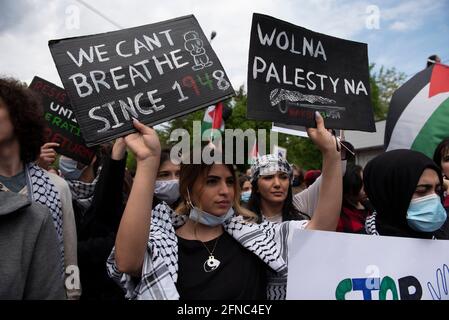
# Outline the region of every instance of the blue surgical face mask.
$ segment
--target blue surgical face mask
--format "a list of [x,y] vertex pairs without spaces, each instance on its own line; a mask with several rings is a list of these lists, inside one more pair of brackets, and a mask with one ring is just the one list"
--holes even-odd
[[168,204],[170,205],[174,203],[179,197],[180,196],[179,187],[179,180],[175,179],[173,180],[158,180],[155,182],[155,186],[154,193],[160,200],[164,201]]
[[248,203],[252,192],[251,190],[243,192],[241,194],[241,202],[247,203],[247,201]]
[[82,170],[78,169],[77,166],[77,161],[67,157],[61,156],[59,160],[59,168],[63,177],[67,179],[68,180],[78,180],[82,174]]
[[227,211],[227,213],[220,216],[216,216],[199,209],[195,205],[190,211],[189,218],[192,220],[207,226],[214,227],[224,223],[224,222],[230,218],[234,215],[234,211],[232,207]]
[[433,232],[441,228],[446,220],[447,216],[446,211],[442,205],[440,197],[434,193],[433,194],[426,196],[414,199],[411,202],[407,212],[407,221],[409,226],[416,231],[423,232]]

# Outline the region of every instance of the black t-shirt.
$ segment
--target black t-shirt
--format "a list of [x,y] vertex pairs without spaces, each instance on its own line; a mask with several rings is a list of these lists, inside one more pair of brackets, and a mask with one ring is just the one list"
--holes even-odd
[[[201,242],[196,240],[188,240],[178,237],[178,278],[176,286],[181,299],[188,300],[218,300],[222,299],[241,300],[245,299],[250,300],[256,299],[261,300],[266,299],[267,276],[267,265],[255,255],[246,249],[225,231],[219,238],[213,256],[221,262],[218,268],[210,272],[205,272],[203,266],[205,262],[209,257],[209,253]],[[216,239],[204,243],[212,252]]]

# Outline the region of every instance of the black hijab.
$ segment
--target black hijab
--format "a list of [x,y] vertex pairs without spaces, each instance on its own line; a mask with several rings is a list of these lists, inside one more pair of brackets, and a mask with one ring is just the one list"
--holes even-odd
[[365,167],[363,176],[364,180],[365,192],[376,210],[376,228],[380,235],[419,238],[432,238],[433,233],[428,233],[418,232],[410,228],[407,223],[406,216],[413,195],[416,189],[417,184],[424,170],[428,168],[432,169],[436,171],[442,185],[442,176],[441,171],[437,165],[429,158],[423,154],[417,151],[401,149],[387,152],[378,156],[369,162]]

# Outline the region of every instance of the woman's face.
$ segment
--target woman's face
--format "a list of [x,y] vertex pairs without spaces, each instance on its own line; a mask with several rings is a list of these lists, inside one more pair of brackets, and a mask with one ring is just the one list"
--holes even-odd
[[448,148],[445,153],[441,158],[441,166],[443,173],[446,178],[449,178],[449,148]]
[[429,195],[435,193],[439,195],[442,187],[437,173],[435,170],[428,168],[423,171],[423,172],[418,182],[414,193],[411,200]]
[[235,180],[230,170],[224,164],[214,164],[210,170],[205,180],[198,178],[193,186],[193,191],[192,200],[195,206],[213,215],[220,216],[227,213],[232,206],[234,201],[235,189]]
[[258,186],[258,192],[260,193],[261,199],[266,201],[275,203],[282,202],[287,198],[290,182],[288,174],[283,172],[277,172],[277,174],[260,176],[257,182]]
[[[362,185],[357,197],[357,201],[360,202],[362,202],[366,200],[367,198],[367,196],[365,192],[363,183],[362,184]],[[363,180],[363,171],[360,171],[360,177],[363,182]]]
[[250,182],[251,181],[245,181],[243,184],[242,189],[241,191],[243,192],[250,191],[252,190],[252,186]]
[[180,165],[173,164],[170,160],[166,160],[160,165],[156,180],[162,181],[163,180],[179,180],[180,166]]

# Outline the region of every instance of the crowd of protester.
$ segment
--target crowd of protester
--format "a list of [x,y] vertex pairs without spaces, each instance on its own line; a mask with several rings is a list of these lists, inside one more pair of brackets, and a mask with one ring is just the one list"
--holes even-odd
[[[322,167],[305,170],[272,153],[258,157],[251,166],[239,171],[233,164],[177,163],[170,158],[170,149],[162,149],[156,131],[134,119],[136,132],[98,147],[95,156],[88,166],[56,153],[57,143],[45,143],[43,113],[39,100],[27,86],[15,79],[0,77],[0,253],[0,299],[76,299],[99,300],[142,299],[285,299],[289,271],[286,257],[289,251],[288,235],[293,231],[303,229],[427,239],[449,239],[447,212],[449,208],[448,182],[449,172],[449,137],[439,144],[432,159],[416,151],[398,150],[386,152],[373,159],[363,169],[341,153],[341,141],[325,128],[323,117],[316,113],[316,128],[307,129],[309,137],[322,153]],[[135,172],[131,173],[126,166],[127,152],[133,152],[137,163]],[[224,158],[219,149],[209,151]],[[190,158],[193,154],[183,154],[183,158]]]

